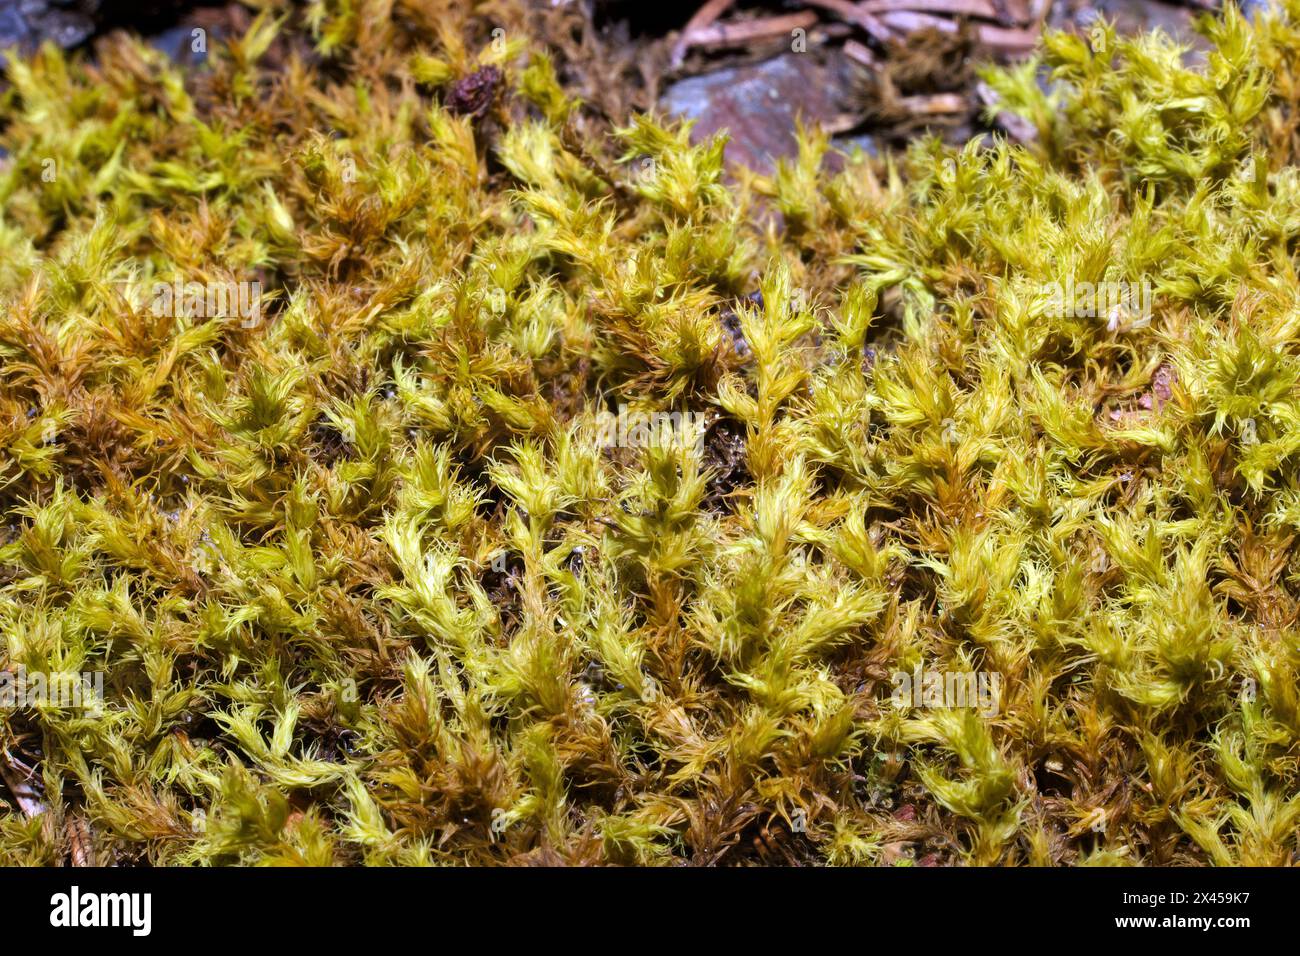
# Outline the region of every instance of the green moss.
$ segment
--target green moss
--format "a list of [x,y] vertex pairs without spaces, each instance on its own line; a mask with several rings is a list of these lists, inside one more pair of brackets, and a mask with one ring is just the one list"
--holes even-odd
[[[125,39],[102,47],[95,67],[51,51],[9,64],[0,173],[0,662],[12,673],[102,672],[103,704],[0,709],[0,862],[56,863],[70,854],[160,864],[672,862],[1279,864],[1294,860],[1300,800],[1296,534],[1300,532],[1299,179],[1296,170],[1300,1],[1284,15],[1251,25],[1232,10],[1200,25],[1212,48],[1201,66],[1165,37],[1047,37],[1040,61],[985,77],[1039,132],[1035,145],[921,143],[883,164],[856,156],[838,176],[822,172],[828,141],[814,130],[771,178],[723,171],[723,145],[646,116],[602,118],[565,94],[527,11],[508,7],[498,24],[435,3],[311,5],[312,56],[292,23],[263,17],[193,77]],[[1044,64],[1058,82],[1049,96],[1034,78]]]

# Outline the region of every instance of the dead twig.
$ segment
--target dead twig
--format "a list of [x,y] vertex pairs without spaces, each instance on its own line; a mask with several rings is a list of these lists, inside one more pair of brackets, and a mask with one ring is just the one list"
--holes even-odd
[[979,41],[987,47],[1008,52],[1026,52],[1033,49],[1038,41],[1041,32],[1035,28],[1020,29],[1016,28],[1006,28],[989,25],[981,25],[978,30]]
[[69,843],[72,865],[76,867],[95,866],[95,861],[93,843],[88,825],[84,818],[77,816],[70,816],[67,821],[66,831]]
[[42,801],[30,780],[16,772],[5,759],[0,759],[0,774],[11,793],[17,805],[23,814],[29,818],[33,818],[46,812],[48,808]]
[[976,96],[985,109],[985,113],[991,113],[994,123],[1006,133],[1011,140],[1025,144],[1037,139],[1037,130],[1033,123],[1021,116],[999,109],[1000,100],[997,93],[987,83],[980,81],[976,86]]
[[998,15],[992,0],[863,0],[856,4],[858,10],[869,14],[888,13],[898,11],[910,11],[962,15],[992,20],[998,19]]
[[[976,34],[980,43],[993,49],[1011,52],[1020,52],[1032,49],[1037,42],[1038,32],[1032,29],[1005,28],[991,25],[979,25]],[[881,19],[889,28],[905,34],[925,29],[932,29],[946,33],[956,33],[959,25],[954,21],[927,14],[908,11],[897,11],[881,15]]]
[[860,27],[879,42],[883,43],[891,37],[891,32],[881,20],[870,13],[862,10],[849,0],[804,0],[808,5],[828,10],[847,22],[852,23]]
[[795,29],[810,29],[818,24],[818,16],[809,10],[797,13],[757,19],[723,23],[713,23],[684,35],[679,42],[685,44],[682,49],[742,46],[751,42],[772,39],[781,36],[787,36]]
[[690,19],[685,26],[681,35],[673,46],[670,61],[672,68],[678,68],[683,61],[687,51],[692,44],[691,39],[715,21],[733,5],[736,0],[707,0]]
[[939,94],[910,96],[900,98],[898,104],[912,114],[928,116],[966,112],[969,108],[969,103],[964,96],[954,93],[937,93]]
[[[1008,10],[1009,0],[820,0],[805,0],[806,5],[829,11],[846,23],[863,30],[879,44],[928,27],[950,34],[959,28],[956,22],[936,14],[1015,23],[1022,16],[1032,17],[1035,12],[1026,5],[1033,0],[1021,0],[1015,13]],[[788,36],[796,29],[810,29],[820,24],[817,14],[809,10],[789,14],[720,23],[719,18],[733,7],[735,0],[707,0],[690,19],[671,49],[670,67],[679,68],[690,50],[696,48],[712,49],[744,46],[754,42]],[[1038,38],[1038,30],[980,24],[976,30],[981,44],[999,51],[1020,52],[1032,49]],[[876,69],[880,63],[868,47],[852,39],[846,41],[845,52],[851,59]],[[826,24],[829,30],[838,24]]]
[[863,44],[855,40],[849,39],[843,44],[843,51],[849,58],[862,65],[874,70],[880,68],[880,62],[873,52]]

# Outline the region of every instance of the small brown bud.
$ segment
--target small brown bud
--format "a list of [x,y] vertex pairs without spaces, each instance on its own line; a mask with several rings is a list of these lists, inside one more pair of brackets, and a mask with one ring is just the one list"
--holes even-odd
[[452,113],[480,117],[489,109],[496,97],[503,77],[502,71],[494,66],[487,66],[461,79],[454,84],[446,101],[446,106]]

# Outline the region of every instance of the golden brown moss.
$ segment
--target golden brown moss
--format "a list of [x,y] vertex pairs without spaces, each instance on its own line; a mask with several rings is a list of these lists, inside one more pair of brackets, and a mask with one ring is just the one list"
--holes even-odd
[[1047,37],[1043,59],[1060,85],[1042,93],[1032,64],[986,78],[1039,132],[1038,146],[919,144],[886,166],[859,159],[830,177],[817,132],[770,178],[724,172],[721,140],[691,145],[686,130],[640,115],[606,119],[567,96],[525,10],[505,4],[468,16],[455,4],[316,2],[302,31],[265,15],[189,79],[147,47],[115,40],[91,66],[50,52],[10,64],[0,168],[0,662],[13,673],[102,672],[101,708],[38,706],[0,710],[0,761],[35,769],[40,816],[0,808],[0,861],[57,862],[88,832],[97,859],[162,863],[674,862],[1285,863],[1294,859],[1299,802],[1295,536],[1300,529],[1296,122],[1297,4],[1253,27],[1233,12],[1202,25],[1214,49],[1198,67],[1165,37]]

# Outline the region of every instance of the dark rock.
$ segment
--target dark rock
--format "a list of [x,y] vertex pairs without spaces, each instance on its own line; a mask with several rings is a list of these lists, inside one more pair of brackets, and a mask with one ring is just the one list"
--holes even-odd
[[[183,0],[143,0],[130,4],[104,4],[97,0],[0,0],[0,51],[12,47],[30,55],[47,40],[66,50],[79,46],[97,34],[121,27],[146,35],[167,30],[182,12],[203,5]],[[162,34],[153,42],[170,53],[184,49],[184,55],[176,57],[183,62],[195,62],[203,57],[189,54],[189,31],[185,29],[183,49],[173,30]],[[4,65],[4,55],[0,52],[0,67]]]
[[26,22],[18,12],[16,4],[0,0],[0,49],[25,44],[31,34]]
[[1253,20],[1271,11],[1275,13],[1279,12],[1280,6],[1277,0],[1239,0],[1239,7],[1246,16]]
[[1098,14],[1113,24],[1121,36],[1158,28],[1180,41],[1202,50],[1207,44],[1191,28],[1193,18],[1198,12],[1190,4],[1166,3],[1159,0],[1058,0],[1052,5],[1048,23],[1057,29],[1072,30],[1086,36],[1093,20]]
[[99,0],[0,0],[0,47],[16,46],[28,50],[33,49],[48,40],[63,48],[69,48],[79,45],[92,35],[96,28],[95,16],[100,6]]
[[[181,25],[173,27],[146,38],[150,45],[166,54],[173,60],[179,63],[197,65],[205,62],[207,58],[207,51],[193,51],[193,27]],[[211,44],[219,37],[214,30],[208,30],[207,44]]]
[[840,127],[846,112],[851,110],[852,78],[848,63],[839,57],[824,63],[816,53],[787,53],[759,63],[740,66],[684,79],[672,85],[660,100],[663,110],[696,121],[691,140],[700,142],[725,129],[731,135],[727,148],[727,159],[761,172],[771,172],[776,158],[796,156],[795,130],[797,117],[808,125],[816,122],[829,129]]

